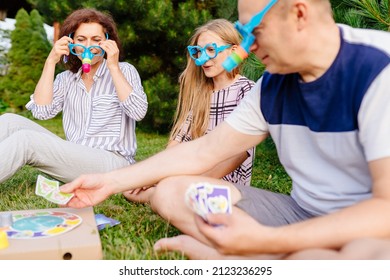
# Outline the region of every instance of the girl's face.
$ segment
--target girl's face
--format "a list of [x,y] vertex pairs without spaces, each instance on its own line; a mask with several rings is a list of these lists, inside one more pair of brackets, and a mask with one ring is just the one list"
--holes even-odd
[[[106,40],[106,38],[103,27],[97,23],[82,23],[75,32],[73,38],[75,44],[80,44],[86,46],[84,47],[89,47],[94,45],[98,46],[100,42]],[[93,57],[91,65],[99,65],[104,57],[102,56],[96,56],[97,52],[99,52],[99,49],[91,49],[91,52],[96,55]],[[79,46],[78,50],[76,46],[76,52],[82,52],[85,50]],[[77,56],[81,59],[81,56]]]
[[[215,78],[221,75],[227,75],[227,73],[222,66],[222,64],[225,60],[230,54],[232,48],[230,47],[218,53],[218,55],[214,58],[210,59],[201,66],[207,78]],[[208,44],[216,43],[217,47],[223,46],[228,44],[222,40],[215,32],[211,31],[206,31],[201,34],[198,38],[197,45],[203,48]]]

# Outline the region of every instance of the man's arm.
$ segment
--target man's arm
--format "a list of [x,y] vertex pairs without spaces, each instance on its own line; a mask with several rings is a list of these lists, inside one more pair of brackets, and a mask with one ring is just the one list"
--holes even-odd
[[317,218],[293,225],[284,232],[282,230],[283,235],[291,235],[286,241],[287,248],[291,247],[290,251],[294,251],[307,248],[319,247],[322,248],[339,248],[348,242],[354,239],[364,237],[390,237],[390,221],[387,216],[390,210],[390,157],[369,162],[369,166],[373,182],[372,191],[372,198],[341,210],[332,214]]
[[195,140],[177,145],[161,152],[149,158],[134,165],[121,169],[110,172],[110,176],[118,181],[118,187],[117,192],[153,184],[166,177],[180,175],[196,175],[201,174],[212,168],[219,163],[244,152],[266,138],[268,134],[260,135],[249,135],[238,132],[225,122],[219,125],[212,131],[206,135]]
[[373,194],[372,198],[361,202],[331,214],[314,218],[298,223],[276,228],[263,226],[238,209],[231,215],[209,215],[208,220],[213,224],[222,224],[226,226],[215,228],[198,219],[197,223],[201,232],[211,241],[220,252],[227,254],[238,254],[289,253],[308,248],[330,248],[337,249],[354,239],[367,237],[390,238],[390,220],[387,215],[390,211],[390,157],[369,162],[369,165],[373,181]]
[[[226,175],[233,171],[241,165],[248,157],[248,152],[245,151],[231,158],[219,163],[213,168],[199,175],[215,178],[221,178]],[[173,147],[181,143],[172,139],[167,146],[167,148]]]
[[202,174],[204,176],[215,178],[221,178],[226,175],[230,173],[239,167],[248,157],[248,153],[246,151],[241,153],[218,164],[213,168],[212,169],[207,171]]
[[201,174],[212,168],[220,162],[235,156],[243,152],[256,145],[267,137],[267,134],[257,135],[249,135],[238,132],[226,123],[222,123],[208,134],[195,140],[177,145],[161,152],[145,160],[129,166],[106,173],[85,175],[81,176],[72,182],[62,186],[60,191],[67,192],[74,192],[75,196],[68,204],[69,207],[75,207],[79,208],[98,204],[109,196],[113,194],[137,188],[154,184],[162,179],[170,176],[183,175],[196,175]]

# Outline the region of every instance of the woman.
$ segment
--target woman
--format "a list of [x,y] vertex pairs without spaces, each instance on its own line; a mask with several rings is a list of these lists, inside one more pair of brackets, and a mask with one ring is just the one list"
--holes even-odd
[[[26,106],[32,113],[35,118],[43,120],[52,118],[62,111],[63,125],[66,141],[33,122],[15,114],[4,114],[0,118],[0,183],[12,176],[18,169],[27,164],[35,167],[41,171],[63,182],[68,182],[84,173],[109,171],[135,162],[134,157],[136,149],[135,122],[140,120],[145,116],[147,109],[147,101],[138,72],[131,64],[120,61],[120,44],[115,23],[110,16],[93,9],[82,9],[74,12],[66,18],[61,28],[60,39],[56,41],[45,63],[43,71],[34,93]],[[62,59],[66,62],[65,66],[69,69],[55,76],[55,65]]]

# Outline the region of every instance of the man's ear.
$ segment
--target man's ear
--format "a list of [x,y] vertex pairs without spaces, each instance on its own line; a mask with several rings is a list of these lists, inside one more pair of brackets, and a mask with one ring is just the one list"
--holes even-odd
[[232,45],[231,50],[234,51],[236,50],[238,46],[236,45]]
[[295,21],[297,25],[297,27],[299,31],[303,29],[307,24],[308,20],[308,3],[305,1],[301,1],[297,0],[299,1],[295,1],[292,7],[293,15],[295,17]]

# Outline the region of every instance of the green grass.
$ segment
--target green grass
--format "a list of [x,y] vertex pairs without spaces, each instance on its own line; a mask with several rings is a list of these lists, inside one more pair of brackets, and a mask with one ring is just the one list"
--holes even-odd
[[[157,255],[153,250],[153,244],[160,238],[178,235],[179,231],[153,212],[148,205],[127,202],[122,195],[118,194],[113,196],[94,208],[94,213],[101,213],[107,216],[120,221],[120,224],[110,228],[103,229],[100,234],[103,250],[104,259],[115,260],[133,259],[138,260],[163,259],[178,260],[186,258],[178,253],[166,253]],[[0,184],[0,211],[37,209],[54,208],[55,205],[35,195],[35,182],[39,172],[29,166],[25,166],[6,182]],[[291,182],[278,160],[274,145],[271,140],[267,140],[256,148],[256,155],[252,180],[252,185],[273,191],[289,194]],[[137,130],[138,149],[136,159],[140,161],[164,149],[169,136],[151,133],[147,133]],[[60,118],[47,121],[36,121],[63,138],[63,133]]]

